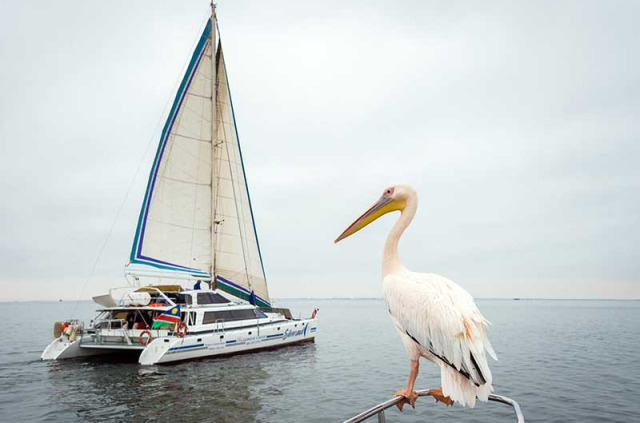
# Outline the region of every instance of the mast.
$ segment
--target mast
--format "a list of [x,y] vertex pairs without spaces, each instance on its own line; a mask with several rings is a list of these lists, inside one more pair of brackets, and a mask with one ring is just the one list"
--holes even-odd
[[211,36],[211,61],[212,65],[211,80],[211,107],[212,111],[211,122],[211,218],[211,270],[210,272],[211,278],[210,287],[216,286],[215,276],[216,262],[216,241],[217,223],[216,218],[217,188],[218,181],[216,177],[216,153],[218,141],[217,138],[217,67],[216,58],[217,54],[216,49],[216,4],[211,0],[211,28],[210,32]]

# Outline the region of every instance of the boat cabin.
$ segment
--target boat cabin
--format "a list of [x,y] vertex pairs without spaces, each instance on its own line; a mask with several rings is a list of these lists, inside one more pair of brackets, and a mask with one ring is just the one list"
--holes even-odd
[[155,318],[171,307],[180,306],[181,322],[188,326],[190,333],[208,332],[234,328],[254,326],[279,320],[283,320],[283,314],[279,313],[274,310],[262,310],[250,304],[242,303],[236,303],[220,293],[212,290],[192,290],[184,291],[177,287],[158,286],[141,288],[126,296],[121,304],[116,307],[111,307],[98,310],[99,314],[95,320],[91,322],[89,330],[107,330],[111,329],[140,330],[146,330],[151,329]]

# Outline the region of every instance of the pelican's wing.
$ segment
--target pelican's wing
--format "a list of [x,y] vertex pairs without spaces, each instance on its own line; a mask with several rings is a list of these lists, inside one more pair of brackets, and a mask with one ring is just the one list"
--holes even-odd
[[486,353],[497,359],[485,332],[485,326],[488,322],[481,314],[469,293],[451,281],[438,275],[408,272],[401,275],[387,275],[384,280],[385,298],[389,307],[389,311],[406,334],[445,363],[454,368],[479,386],[492,380],[486,357]]

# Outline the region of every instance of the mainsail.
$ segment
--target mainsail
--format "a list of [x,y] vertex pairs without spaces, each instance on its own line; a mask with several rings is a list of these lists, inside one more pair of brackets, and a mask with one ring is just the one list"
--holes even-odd
[[[197,278],[215,279],[218,287],[242,299],[249,299],[250,293],[254,291],[258,305],[269,306],[269,297],[246,179],[222,48],[212,49],[215,38],[214,16],[203,31],[189,64],[164,127],[151,171],[134,238],[129,264],[148,266],[171,273],[178,272]],[[216,84],[212,85],[214,68]],[[216,117],[212,123],[213,113]]]

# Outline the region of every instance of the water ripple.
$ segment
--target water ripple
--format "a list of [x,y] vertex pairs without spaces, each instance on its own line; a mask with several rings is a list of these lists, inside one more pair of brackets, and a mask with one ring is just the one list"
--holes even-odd
[[[228,423],[243,422],[325,422],[340,421],[390,397],[406,383],[408,361],[382,301],[291,301],[280,304],[305,313],[320,304],[320,330],[317,343],[221,359],[202,360],[167,366],[141,367],[133,360],[74,360],[59,362],[41,362],[38,357],[51,337],[52,321],[65,316],[65,303],[4,303],[2,309],[15,333],[30,333],[0,345],[0,382],[5,389],[0,390],[0,421],[59,422],[74,421],[97,422],[164,422],[183,421]],[[640,342],[637,323],[640,319],[640,303],[607,301],[487,301],[479,301],[479,306],[491,321],[490,336],[501,361],[492,363],[496,392],[519,400],[528,422],[620,422],[639,421],[640,364],[637,352]],[[408,422],[513,422],[512,410],[494,403],[480,404],[474,409],[436,405],[428,397],[419,401],[416,409],[400,413],[394,409],[387,412],[387,421]],[[439,376],[434,366],[424,361],[418,380],[418,387],[439,386]],[[94,306],[85,302],[81,306],[84,317],[90,318]],[[18,319],[22,316],[31,316],[27,322]]]

